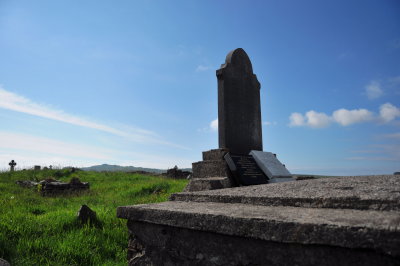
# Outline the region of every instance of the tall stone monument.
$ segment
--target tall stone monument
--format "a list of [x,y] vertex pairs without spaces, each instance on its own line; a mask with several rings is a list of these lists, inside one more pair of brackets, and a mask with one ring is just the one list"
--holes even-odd
[[260,98],[260,85],[255,74],[253,74],[252,64],[247,54],[241,47],[228,53],[225,63],[221,67],[216,73],[218,80],[218,116],[219,148],[228,149],[231,154],[248,154],[252,150],[257,150],[261,151],[263,149],[262,140],[261,115]]
[[[216,72],[218,83],[218,93],[219,149],[203,152],[203,161],[192,163],[193,176],[185,190],[192,191],[216,189],[244,185],[253,185],[269,183],[270,179],[275,176],[282,176],[281,171],[284,177],[291,175],[278,160],[263,153],[260,96],[260,85],[254,73],[250,59],[241,47],[228,53],[224,63]],[[274,171],[267,171],[274,162]]]

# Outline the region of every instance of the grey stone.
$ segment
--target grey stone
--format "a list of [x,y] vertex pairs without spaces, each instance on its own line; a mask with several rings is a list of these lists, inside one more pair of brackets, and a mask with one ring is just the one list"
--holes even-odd
[[92,224],[97,222],[97,218],[96,214],[97,213],[92,210],[86,205],[82,205],[79,210],[77,214],[77,217],[79,221],[83,224],[90,223]]
[[221,177],[228,176],[228,168],[225,162],[226,161],[218,160],[206,160],[208,161],[203,161],[197,162],[192,164],[193,176],[193,178],[201,178],[216,177],[220,176]]
[[266,152],[253,150],[249,153],[254,159],[257,164],[260,168],[268,177],[272,182],[272,179],[279,178],[289,178],[289,180],[293,181],[291,173],[287,170],[285,166],[277,159],[276,155],[270,152]]
[[205,151],[202,153],[203,159],[204,161],[209,160],[220,160],[220,161],[224,159],[224,155],[229,151],[226,149],[211,149],[213,150]]
[[178,193],[171,195],[171,200],[186,201],[209,202],[238,203],[269,206],[289,206],[315,208],[343,208],[364,210],[368,209],[375,210],[400,211],[400,183],[398,177],[391,175],[384,175],[382,176],[355,176],[332,178],[325,178],[292,182],[278,183],[254,186],[230,188],[222,190],[191,192]]
[[149,204],[121,207],[117,208],[117,216],[123,218],[140,222],[159,224],[194,230],[198,230],[220,234],[272,241],[277,241],[281,243],[295,243],[305,245],[327,245],[336,247],[374,249],[386,254],[399,257],[400,253],[400,216],[399,212],[339,209],[308,208],[276,206],[260,206],[240,204],[229,204],[210,202],[192,202],[173,201],[155,204]]
[[235,177],[236,185],[250,185],[267,184],[268,180],[267,176],[262,172],[254,160],[253,156],[247,155],[235,155],[227,153],[224,157],[233,176]]
[[27,180],[17,180],[15,183],[22,187],[24,187],[28,188],[37,186],[40,183],[36,182]]
[[262,150],[262,137],[261,118],[260,95],[260,84],[253,72],[251,61],[246,53],[241,47],[228,53],[225,62],[216,73],[218,81],[218,114],[219,148],[228,149],[230,153],[235,154],[247,155],[252,150]]
[[130,265],[159,265],[161,261],[169,262],[164,265],[339,265],[398,265],[400,260],[400,183],[395,175],[385,176],[365,176],[319,179],[214,190],[173,194],[169,202],[120,207],[117,210],[117,216],[128,220],[128,226],[130,233]]
[[0,258],[0,266],[11,266],[11,264],[7,261],[4,259]]
[[131,232],[128,249],[128,262],[129,266],[138,265],[184,265],[188,266],[195,265],[230,265],[234,266],[241,265],[277,265],[284,266],[298,265],[353,266],[399,265],[398,260],[394,257],[366,249],[353,249],[314,244],[310,245],[305,245],[294,243],[283,243],[276,241],[271,241],[227,235],[210,232],[163,225],[129,220],[127,224]]
[[184,191],[190,192],[197,191],[209,190],[220,189],[231,187],[233,186],[230,179],[227,177],[211,177],[207,178],[195,178],[191,179],[190,183],[185,187]]

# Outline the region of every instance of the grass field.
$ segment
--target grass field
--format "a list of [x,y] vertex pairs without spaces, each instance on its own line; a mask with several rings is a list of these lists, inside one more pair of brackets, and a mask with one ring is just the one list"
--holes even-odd
[[[36,172],[29,170],[28,171],[4,172],[0,174],[0,258],[6,259],[13,265],[126,265],[126,249],[128,242],[128,234],[125,220],[116,218],[116,210],[118,206],[166,201],[171,193],[182,191],[188,180],[178,180],[117,172],[108,172],[104,173],[80,171],[73,173],[67,170],[44,170]],[[42,197],[35,188],[23,188],[15,184],[15,180],[41,180],[49,177],[53,177],[59,180],[67,182],[73,177],[77,177],[84,182],[90,182],[90,190],[78,194],[53,197]],[[77,221],[76,214],[82,204],[86,204],[96,212],[102,226],[94,227],[82,225]]]

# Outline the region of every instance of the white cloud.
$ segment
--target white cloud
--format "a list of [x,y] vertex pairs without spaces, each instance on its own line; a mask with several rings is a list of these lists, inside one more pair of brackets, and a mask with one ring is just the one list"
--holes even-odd
[[329,126],[331,119],[329,116],[324,113],[319,113],[312,110],[306,113],[307,125],[314,128],[321,128]]
[[366,94],[369,99],[374,99],[378,98],[383,95],[383,91],[379,82],[375,81],[371,81],[365,88],[366,90]]
[[289,126],[293,127],[296,126],[304,126],[305,124],[305,120],[304,116],[300,113],[294,112],[296,113],[292,113],[289,118],[290,122]]
[[342,126],[348,126],[356,123],[360,123],[373,121],[377,122],[381,120],[384,124],[392,121],[398,117],[400,117],[400,108],[397,107],[389,103],[386,103],[380,106],[380,111],[378,115],[366,109],[357,109],[349,110],[342,108],[337,110],[333,112],[331,116],[321,112],[321,113],[312,110],[307,112],[305,115],[296,112],[292,113],[289,117],[289,126],[306,126],[314,128],[321,128],[329,126],[330,122],[335,122]]
[[369,121],[373,119],[373,113],[365,109],[360,109],[348,110],[343,108],[333,112],[333,119],[338,123],[343,126],[347,126],[356,123],[364,122]]
[[218,131],[218,119],[216,119],[210,122],[210,129],[213,131]]
[[198,67],[197,65],[196,72],[201,72],[213,69],[214,68],[210,66],[200,65]]
[[330,124],[331,120],[329,116],[324,113],[319,113],[312,110],[303,115],[300,113],[292,113],[289,118],[290,122],[289,126],[293,127],[294,126],[308,126],[314,128],[321,128],[326,127]]
[[113,134],[119,136],[124,137],[135,142],[141,142],[152,143],[176,147],[179,148],[186,149],[185,147],[162,140],[157,134],[151,131],[130,126],[124,126],[124,130],[119,129],[103,124],[91,121],[87,119],[74,115],[69,114],[61,110],[58,110],[46,105],[35,103],[29,99],[6,90],[0,86],[0,108],[11,110],[58,121],[83,127],[90,128]]
[[386,104],[381,105],[380,110],[380,117],[383,122],[389,122],[393,120],[397,117],[400,117],[400,108],[398,108],[395,106],[389,103],[384,103]]

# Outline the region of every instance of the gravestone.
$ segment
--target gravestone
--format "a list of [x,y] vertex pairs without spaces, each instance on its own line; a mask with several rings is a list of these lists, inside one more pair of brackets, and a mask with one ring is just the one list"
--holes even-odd
[[286,168],[284,164],[283,164],[277,159],[276,154],[270,152],[256,151],[252,150],[249,154],[252,156],[259,167],[265,174],[269,178],[269,183],[282,182],[290,181],[294,181],[294,180],[290,172]]
[[225,62],[216,73],[218,81],[218,121],[219,143],[219,148],[228,149],[230,153],[246,155],[252,150],[263,150],[262,139],[261,117],[260,96],[260,85],[255,74],[253,74],[252,64],[247,54],[241,47],[228,53]]
[[15,170],[15,166],[18,164],[13,160],[11,160],[11,162],[9,164],[10,168],[10,172],[13,172]]
[[[193,173],[192,178],[185,190],[190,191],[217,189],[243,185],[253,185],[269,183],[268,172],[263,169],[270,164],[261,164],[249,154],[252,151],[263,151],[260,97],[260,85],[255,74],[253,72],[251,61],[246,53],[241,47],[228,53],[226,57],[225,62],[216,72],[218,84],[218,127],[219,149],[203,152],[203,161],[193,163],[192,166]],[[285,179],[279,179],[281,182]],[[288,181],[293,179],[289,178]]]
[[228,153],[224,156],[228,166],[232,173],[235,180],[236,185],[253,185],[264,184],[268,183],[268,179],[258,166],[256,162],[252,156],[248,155],[247,156],[243,155],[235,155]]

